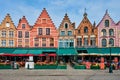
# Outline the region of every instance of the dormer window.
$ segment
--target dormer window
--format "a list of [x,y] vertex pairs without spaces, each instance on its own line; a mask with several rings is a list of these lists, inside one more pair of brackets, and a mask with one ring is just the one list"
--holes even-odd
[[105,27],[109,27],[109,20],[105,20]]
[[25,29],[25,24],[22,24],[22,29]]
[[68,27],[68,23],[64,23],[66,24],[64,26],[66,30]]

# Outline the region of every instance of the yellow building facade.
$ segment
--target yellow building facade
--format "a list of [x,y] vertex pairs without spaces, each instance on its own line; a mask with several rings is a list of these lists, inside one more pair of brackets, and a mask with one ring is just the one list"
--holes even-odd
[[15,39],[16,33],[16,28],[9,14],[7,14],[1,23],[0,28],[0,47],[16,47],[16,37]]

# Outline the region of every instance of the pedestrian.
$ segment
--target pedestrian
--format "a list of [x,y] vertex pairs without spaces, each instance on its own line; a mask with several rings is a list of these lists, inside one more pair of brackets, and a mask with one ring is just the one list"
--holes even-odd
[[120,69],[120,60],[118,63],[118,69]]

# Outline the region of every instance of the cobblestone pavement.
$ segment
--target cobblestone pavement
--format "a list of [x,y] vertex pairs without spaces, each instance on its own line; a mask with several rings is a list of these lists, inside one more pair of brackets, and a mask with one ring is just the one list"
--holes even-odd
[[18,70],[0,70],[0,80],[120,80],[120,70],[114,70],[113,73],[108,73],[108,69],[104,70],[77,70],[73,69],[61,70],[30,70],[24,69],[20,69]]

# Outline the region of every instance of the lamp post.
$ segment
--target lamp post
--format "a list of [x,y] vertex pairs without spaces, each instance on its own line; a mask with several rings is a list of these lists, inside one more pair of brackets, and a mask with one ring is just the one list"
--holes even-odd
[[112,67],[111,62],[112,64],[111,53],[111,43],[109,43],[110,55],[110,64],[109,69],[109,73],[113,73]]

